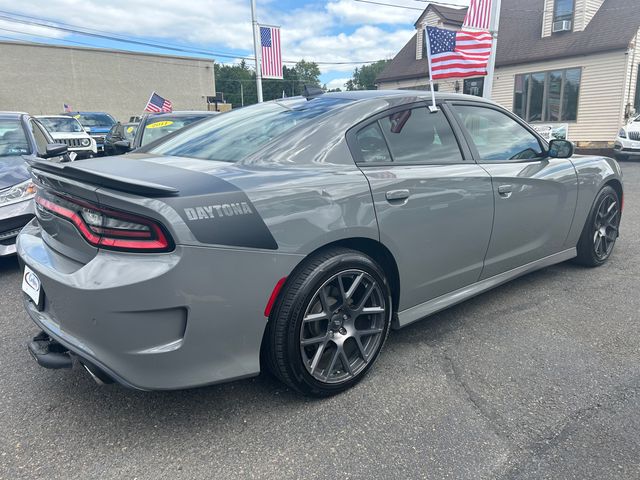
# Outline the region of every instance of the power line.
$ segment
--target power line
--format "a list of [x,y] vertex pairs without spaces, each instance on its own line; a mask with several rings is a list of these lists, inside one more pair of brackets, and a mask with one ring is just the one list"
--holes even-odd
[[379,2],[368,0],[353,0],[361,3],[365,3],[383,6],[393,7],[406,9],[420,11],[424,11],[424,8],[420,8],[407,6],[392,4]]
[[[238,55],[234,54],[194,48],[173,44],[144,41],[100,31],[57,22],[53,22],[42,18],[28,16],[0,10],[0,19],[11,22],[48,28],[69,33],[142,46],[179,52],[213,56],[225,58],[240,59],[253,61],[255,57]],[[352,61],[334,62],[314,61],[319,65],[356,65],[363,64],[374,63],[378,60],[372,60],[370,61]],[[283,60],[283,63],[295,64],[299,62],[292,60]],[[20,34],[31,35],[27,31]]]

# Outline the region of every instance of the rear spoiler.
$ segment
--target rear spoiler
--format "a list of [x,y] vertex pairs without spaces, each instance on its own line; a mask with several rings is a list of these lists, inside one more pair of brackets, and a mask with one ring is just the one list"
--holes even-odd
[[67,178],[98,186],[134,194],[156,197],[176,196],[180,191],[173,187],[145,181],[103,173],[98,173],[76,167],[71,163],[56,163],[49,161],[33,158],[24,157],[32,174],[37,176],[38,172],[52,173]]

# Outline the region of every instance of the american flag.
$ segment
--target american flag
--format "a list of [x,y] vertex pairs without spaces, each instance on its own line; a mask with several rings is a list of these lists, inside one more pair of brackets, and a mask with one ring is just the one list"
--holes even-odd
[[430,75],[432,80],[450,78],[459,78],[486,75],[488,61],[491,53],[492,37],[489,32],[469,31],[465,30],[459,31],[454,31],[431,27],[426,27],[429,50],[429,59]]
[[162,97],[155,92],[153,92],[144,110],[148,112],[160,113],[165,112],[172,112],[173,107],[172,102]]
[[275,78],[282,79],[283,75],[280,35],[280,31],[279,27],[266,27],[260,26],[261,56],[261,70],[263,78]]
[[493,0],[470,0],[470,5],[467,11],[462,28],[468,27],[483,30],[489,30],[490,26],[491,6]]
[[66,113],[71,113],[73,111],[71,106],[69,104],[63,103],[63,111]]

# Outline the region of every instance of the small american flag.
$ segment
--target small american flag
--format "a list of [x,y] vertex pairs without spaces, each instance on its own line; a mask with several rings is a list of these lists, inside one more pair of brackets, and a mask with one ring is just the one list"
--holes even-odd
[[158,113],[167,112],[172,112],[173,107],[172,102],[162,97],[155,92],[153,92],[145,108],[145,111],[150,112]]
[[63,111],[66,113],[71,113],[73,111],[71,106],[69,104],[63,103]]
[[263,78],[274,78],[283,79],[283,74],[280,35],[280,27],[266,27],[260,26],[261,56],[261,70]]
[[429,50],[429,63],[431,79],[460,78],[486,75],[488,61],[491,53],[492,37],[489,32],[463,31],[454,31],[431,27],[426,27]]
[[464,28],[468,27],[483,30],[489,30],[490,25],[491,9],[492,0],[470,0],[470,5],[464,20],[463,27]]

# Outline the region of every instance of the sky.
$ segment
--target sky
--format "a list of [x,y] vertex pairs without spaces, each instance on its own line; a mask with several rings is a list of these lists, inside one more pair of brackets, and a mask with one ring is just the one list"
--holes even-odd
[[[176,52],[93,37],[7,20],[7,16],[24,15],[23,20],[40,23],[47,20],[111,35],[115,34],[140,41],[187,47],[225,55],[196,55],[213,58],[220,63],[237,63],[239,58],[253,55],[250,0],[46,0],[0,0],[0,40],[15,39],[61,44],[99,47],[182,55],[195,55],[188,53]],[[368,62],[393,57],[414,34],[414,23],[427,3],[421,0],[371,0],[381,3],[390,3],[411,8],[398,8],[351,0],[257,0],[257,16],[261,24],[280,25],[284,60],[297,61],[301,59],[319,62]],[[332,88],[341,87],[350,78],[357,64],[342,65],[321,65],[321,81]],[[446,3],[467,6],[470,0],[446,0]]]

